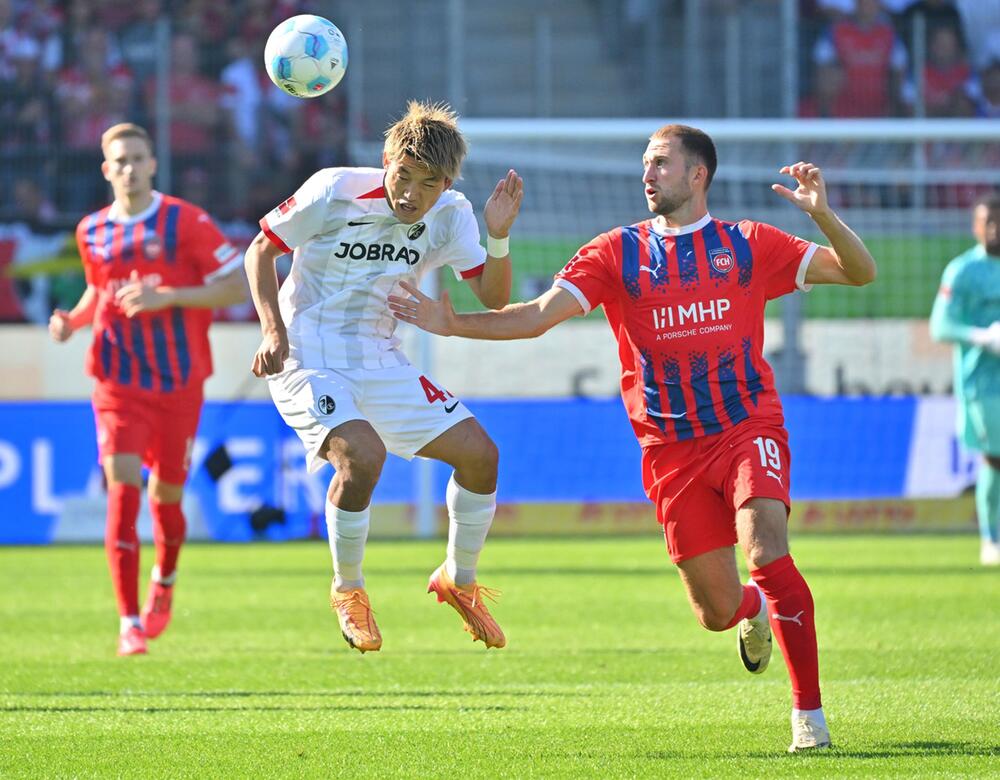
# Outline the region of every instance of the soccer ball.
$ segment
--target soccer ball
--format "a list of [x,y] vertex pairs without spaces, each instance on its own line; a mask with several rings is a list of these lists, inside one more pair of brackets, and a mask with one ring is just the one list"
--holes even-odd
[[334,88],[344,76],[348,62],[348,48],[343,34],[332,22],[320,16],[305,14],[292,17],[280,23],[271,33],[265,45],[264,56],[266,70],[273,83],[293,96],[301,98],[312,98],[322,95]]

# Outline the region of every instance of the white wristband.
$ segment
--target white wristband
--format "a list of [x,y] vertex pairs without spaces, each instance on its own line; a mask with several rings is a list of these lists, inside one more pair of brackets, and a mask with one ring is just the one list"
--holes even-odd
[[509,253],[509,236],[499,239],[487,234],[487,252],[490,257],[499,258],[506,257]]

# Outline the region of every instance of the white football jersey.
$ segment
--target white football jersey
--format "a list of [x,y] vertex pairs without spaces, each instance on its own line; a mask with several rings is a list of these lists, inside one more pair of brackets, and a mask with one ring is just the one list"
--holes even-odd
[[421,221],[411,225],[401,223],[391,211],[383,189],[384,170],[371,168],[328,168],[315,173],[297,191],[260,221],[261,230],[280,248],[294,252],[290,274],[279,291],[280,312],[287,329],[291,351],[285,368],[384,368],[409,364],[393,334],[397,324],[386,302],[390,294],[406,295],[398,283],[404,280],[416,286],[426,272],[441,266],[451,266],[457,278],[468,278],[481,274],[487,256],[471,206],[461,193],[447,189]]

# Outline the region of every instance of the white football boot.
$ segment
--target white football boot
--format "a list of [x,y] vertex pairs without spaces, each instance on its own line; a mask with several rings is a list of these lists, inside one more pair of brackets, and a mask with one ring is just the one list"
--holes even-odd
[[793,710],[791,719],[792,731],[792,742],[787,751],[791,753],[830,748],[831,744],[830,735],[822,710]]
[[1000,543],[994,542],[988,539],[983,539],[981,546],[981,557],[980,555],[981,564],[985,566],[1000,566]]

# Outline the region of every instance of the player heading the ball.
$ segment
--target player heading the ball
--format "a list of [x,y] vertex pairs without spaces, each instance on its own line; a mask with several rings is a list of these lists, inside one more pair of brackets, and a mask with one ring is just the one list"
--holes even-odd
[[[254,374],[265,378],[279,412],[304,443],[310,471],[329,461],[336,470],[329,487],[326,514],[334,571],[330,598],[346,642],[362,651],[379,650],[382,640],[363,585],[362,562],[369,527],[370,501],[388,451],[408,459],[416,456],[441,460],[454,468],[446,493],[450,532],[445,562],[431,576],[428,589],[460,612],[467,631],[490,647],[504,647],[505,637],[483,602],[492,592],[476,583],[476,565],[496,509],[497,447],[463,404],[433,379],[414,367],[400,349],[387,299],[405,283],[416,286],[424,275],[446,266],[467,283],[483,305],[496,310],[508,303],[512,279],[507,237],[520,208],[524,185],[513,169],[498,182],[483,211],[490,238],[483,249],[472,207],[462,194],[452,189],[467,151],[454,114],[447,106],[413,101],[403,117],[386,130],[381,168],[330,168],[317,171],[295,193],[260,220],[261,230],[246,253],[245,263],[264,338],[251,363]],[[293,252],[292,270],[279,291],[274,265],[278,256]]]

